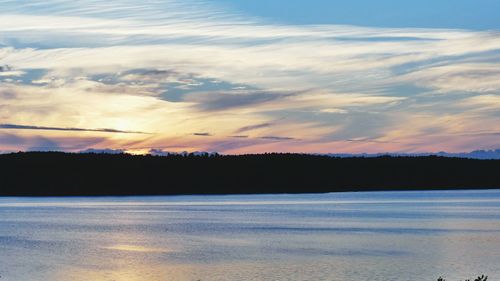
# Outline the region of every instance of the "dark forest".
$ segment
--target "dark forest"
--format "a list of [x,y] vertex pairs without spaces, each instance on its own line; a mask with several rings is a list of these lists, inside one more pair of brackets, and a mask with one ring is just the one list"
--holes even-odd
[[431,156],[427,157],[401,157],[385,156],[373,158],[343,158],[298,154],[270,154],[234,156],[208,155],[137,156],[125,154],[77,154],[53,152],[26,152],[0,155],[0,195],[7,196],[89,196],[112,195],[169,195],[192,194],[245,194],[268,193],[314,193],[356,191],[399,190],[474,189],[500,188],[500,160],[480,160]]

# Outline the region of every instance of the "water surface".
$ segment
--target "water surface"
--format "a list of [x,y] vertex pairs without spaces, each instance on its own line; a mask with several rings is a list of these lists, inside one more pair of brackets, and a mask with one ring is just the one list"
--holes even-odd
[[500,280],[500,191],[476,191],[393,192],[281,195],[137,197],[62,198],[0,198],[0,280],[270,280],[434,280],[441,274],[454,281],[482,273],[489,274],[492,280]]

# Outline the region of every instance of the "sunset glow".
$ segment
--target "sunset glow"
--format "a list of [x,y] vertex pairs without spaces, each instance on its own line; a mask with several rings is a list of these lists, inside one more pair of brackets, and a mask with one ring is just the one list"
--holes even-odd
[[364,22],[352,23],[329,21],[312,24],[260,15],[223,1],[184,0],[180,1],[64,1],[50,0],[41,2],[0,0],[0,151],[37,150],[81,151],[87,149],[118,149],[136,153],[146,153],[152,149],[167,151],[216,151],[222,153],[301,152],[324,153],[471,151],[477,149],[494,149],[500,147],[500,34],[491,26],[485,28],[439,25],[434,26],[378,25]]

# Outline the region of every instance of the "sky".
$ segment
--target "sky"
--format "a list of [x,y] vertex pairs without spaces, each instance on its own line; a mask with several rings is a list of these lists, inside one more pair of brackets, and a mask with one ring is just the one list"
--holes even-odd
[[83,1],[49,0],[44,1],[0,0],[0,151],[118,149],[134,153],[146,153],[150,151],[214,151],[233,154],[273,152],[337,153],[422,152],[455,152],[500,148],[500,16],[500,2],[491,0],[396,1],[272,0],[169,0],[157,1],[120,0],[114,1],[93,0]]

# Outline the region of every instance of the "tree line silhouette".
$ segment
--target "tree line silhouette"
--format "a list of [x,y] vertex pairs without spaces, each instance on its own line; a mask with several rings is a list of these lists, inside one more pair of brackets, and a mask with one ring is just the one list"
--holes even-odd
[[[486,281],[488,280],[488,276],[482,275],[474,279],[474,281]],[[437,281],[447,281],[444,278],[440,277]],[[471,281],[470,279],[466,279],[465,281]]]
[[56,152],[22,152],[0,155],[0,196],[50,196],[145,195],[208,194],[300,193],[316,193],[350,191],[401,190],[470,189],[500,188],[500,160],[479,160],[430,156],[426,157],[397,157],[385,156],[373,158],[340,158],[302,154],[267,154],[234,156],[204,155],[137,156],[126,154],[76,154]]

